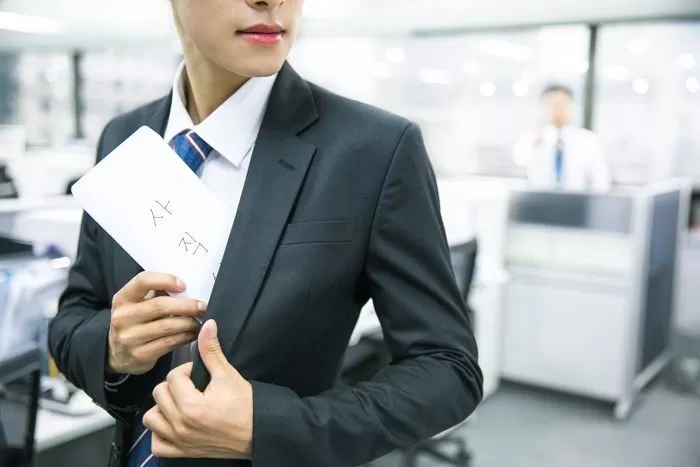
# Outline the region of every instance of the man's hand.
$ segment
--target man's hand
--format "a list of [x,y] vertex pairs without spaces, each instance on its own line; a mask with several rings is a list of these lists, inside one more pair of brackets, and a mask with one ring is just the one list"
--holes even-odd
[[142,272],[125,285],[113,298],[111,321],[109,332],[109,352],[108,369],[113,372],[127,374],[143,374],[152,369],[160,357],[179,347],[196,339],[199,323],[193,318],[202,316],[206,308],[205,304],[195,300],[170,297],[166,294],[184,292],[185,286],[171,275],[148,272]]
[[253,411],[253,398],[252,385],[241,376],[228,362],[218,341],[216,323],[210,319],[202,328],[198,341],[200,355],[211,376],[211,381],[203,393],[197,390],[190,379],[192,364],[185,364],[171,371],[166,380],[155,388],[153,394],[156,405],[145,414],[143,420],[144,425],[152,431],[152,451],[155,457],[172,458],[195,458],[250,459],[252,455]]

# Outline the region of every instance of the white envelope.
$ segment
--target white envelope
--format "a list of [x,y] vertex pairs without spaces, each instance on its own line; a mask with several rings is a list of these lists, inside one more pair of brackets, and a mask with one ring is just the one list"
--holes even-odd
[[144,270],[173,274],[185,282],[187,289],[183,296],[208,301],[230,231],[232,216],[229,209],[191,170],[156,132],[144,125],[73,185],[72,192],[83,208]]

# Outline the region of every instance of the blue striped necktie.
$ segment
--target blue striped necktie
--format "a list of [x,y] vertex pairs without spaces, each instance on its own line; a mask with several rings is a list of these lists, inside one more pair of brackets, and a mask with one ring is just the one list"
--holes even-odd
[[177,135],[170,141],[170,145],[180,157],[188,166],[193,172],[197,173],[202,164],[211,153],[213,148],[208,144],[192,130],[185,130]]
[[[147,404],[136,414],[133,429],[132,445],[128,453],[128,467],[154,467],[158,466],[158,458],[154,457],[151,451],[151,442],[152,438],[150,430],[144,427],[142,419],[144,414],[153,406],[154,402],[149,396]],[[171,140],[170,145],[193,172],[197,173],[205,160],[211,153],[213,148],[209,145],[192,130],[187,130],[178,134]]]

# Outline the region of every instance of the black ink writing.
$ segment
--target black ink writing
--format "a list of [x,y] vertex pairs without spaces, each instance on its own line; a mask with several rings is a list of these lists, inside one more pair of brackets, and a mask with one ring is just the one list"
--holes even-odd
[[154,226],[158,226],[158,221],[164,219],[165,215],[172,215],[173,213],[171,206],[170,207],[171,202],[167,201],[164,205],[162,202],[156,200],[157,207],[150,209],[152,219]]
[[186,232],[181,238],[178,246],[183,249],[188,253],[192,253],[193,256],[200,252],[200,254],[208,254],[208,250],[202,243],[197,241],[192,235]]
[[161,202],[157,201],[155,202],[165,211],[169,214],[172,215],[173,213],[170,209],[170,201],[168,201],[164,206]]

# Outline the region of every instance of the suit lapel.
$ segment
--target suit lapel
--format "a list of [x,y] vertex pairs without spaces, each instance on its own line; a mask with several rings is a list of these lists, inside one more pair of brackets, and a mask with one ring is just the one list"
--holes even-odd
[[[148,126],[162,136],[164,134],[167,123],[172,95],[171,93],[165,97],[154,102],[144,109],[144,115],[142,119],[135,119],[132,123],[134,126],[132,132],[136,130],[143,125]],[[114,268],[116,287],[120,288],[135,276],[144,270],[139,265],[115,240],[114,245]],[[129,136],[128,134],[123,136],[125,140]]]
[[[219,323],[219,336],[224,352],[228,352],[234,344],[249,314],[253,308],[282,233],[293,210],[298,194],[316,150],[315,146],[301,139],[298,134],[316,120],[318,116],[311,92],[306,83],[286,64],[279,74],[270,96],[267,108],[255,146],[238,209],[209,304],[208,312]],[[200,361],[193,369],[193,378],[198,387],[205,387],[207,378]]]

